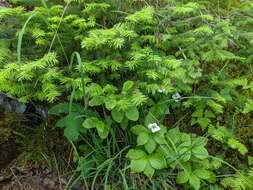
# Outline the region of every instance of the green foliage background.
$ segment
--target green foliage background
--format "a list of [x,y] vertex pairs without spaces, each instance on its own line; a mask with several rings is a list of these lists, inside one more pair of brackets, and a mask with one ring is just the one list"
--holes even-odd
[[[22,101],[40,101],[51,107],[52,103],[57,104],[49,112],[58,119],[56,126],[63,128],[64,134],[73,146],[79,178],[91,189],[96,189],[102,184],[105,189],[115,189],[119,185],[121,189],[155,188],[162,189],[252,189],[252,151],[253,123],[252,119],[253,103],[252,59],[253,45],[253,3],[247,0],[205,1],[195,1],[159,0],[155,1],[135,0],[122,1],[118,0],[94,1],[88,0],[48,1],[11,0],[12,7],[0,9],[0,91],[19,98]],[[129,166],[132,173],[139,173],[129,175]]]

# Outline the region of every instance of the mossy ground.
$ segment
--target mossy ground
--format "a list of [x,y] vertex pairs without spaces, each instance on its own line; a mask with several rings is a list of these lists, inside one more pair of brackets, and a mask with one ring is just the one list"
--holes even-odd
[[47,126],[47,122],[42,122],[39,126],[33,127],[27,125],[27,121],[24,115],[20,115],[9,113],[5,113],[1,112],[0,119],[0,156],[1,154],[0,163],[0,176],[7,176],[11,174],[11,168],[19,168],[42,167],[46,167],[53,171],[56,171],[62,173],[67,169],[66,165],[67,151],[67,145],[60,131],[57,129],[48,125]]

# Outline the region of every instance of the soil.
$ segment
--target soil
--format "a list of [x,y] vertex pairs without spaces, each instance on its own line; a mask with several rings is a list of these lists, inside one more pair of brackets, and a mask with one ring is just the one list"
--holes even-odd
[[23,169],[13,168],[11,169],[12,173],[10,176],[0,176],[0,189],[3,190],[60,190],[64,188],[63,185],[66,182],[62,179],[58,178],[58,176],[53,175],[53,173],[48,170],[49,169],[39,167],[37,168],[33,168]]
[[[35,133],[35,131],[41,131],[41,126],[39,125],[35,128],[31,126],[27,126],[27,122],[25,119],[23,122],[23,117],[14,113],[5,113],[0,111],[0,190],[60,190],[64,189],[68,181],[66,177],[62,177],[63,175],[54,165],[52,169],[48,169],[49,166],[44,162],[37,162],[35,163],[25,160],[23,156],[33,152],[33,157],[37,154],[43,153],[44,148],[39,148],[45,146],[44,141],[39,141],[44,135],[41,133]],[[58,149],[54,149],[54,147],[61,147],[65,152],[62,140],[57,137],[56,133],[52,133],[50,130],[53,136],[46,140],[47,145],[51,145],[51,149],[56,155],[55,159],[57,159],[57,165],[59,164],[59,160],[57,155],[59,154]],[[14,134],[18,134],[22,136],[19,140],[17,135]],[[76,190],[80,190],[82,189],[77,187]]]
[[18,146],[17,145],[14,140],[9,140],[7,141],[6,141],[1,144],[0,145],[0,170],[3,169],[13,161],[19,154]]

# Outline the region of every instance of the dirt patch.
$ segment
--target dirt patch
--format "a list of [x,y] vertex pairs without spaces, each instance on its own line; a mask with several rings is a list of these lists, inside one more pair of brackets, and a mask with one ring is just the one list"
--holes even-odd
[[10,140],[6,141],[1,144],[0,145],[0,170],[4,169],[5,168],[15,159],[16,159],[19,154],[18,147],[14,140]]
[[32,168],[23,170],[15,168],[16,169],[11,169],[12,173],[10,176],[0,177],[0,189],[3,190],[59,190],[63,189],[63,185],[64,181],[56,176],[53,175],[48,169],[44,168]]
[[[0,189],[3,190],[63,190],[66,186],[68,182],[66,179],[58,175],[57,176],[55,172],[52,172],[48,169],[44,167],[34,167],[26,169],[15,168],[11,169],[12,173],[10,176],[0,177]],[[80,185],[76,184],[72,186],[71,190],[84,190]]]

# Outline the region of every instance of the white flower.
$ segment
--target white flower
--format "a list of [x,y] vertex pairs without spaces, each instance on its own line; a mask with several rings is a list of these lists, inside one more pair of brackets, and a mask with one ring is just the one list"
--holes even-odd
[[165,93],[165,89],[163,88],[161,88],[157,90],[159,91],[157,92],[161,93]]
[[148,128],[153,132],[151,133],[155,133],[161,130],[161,129],[158,125],[157,123],[152,123],[148,125]]
[[181,96],[178,92],[174,94],[173,93],[172,98],[173,98],[175,102],[179,102],[181,98]]

